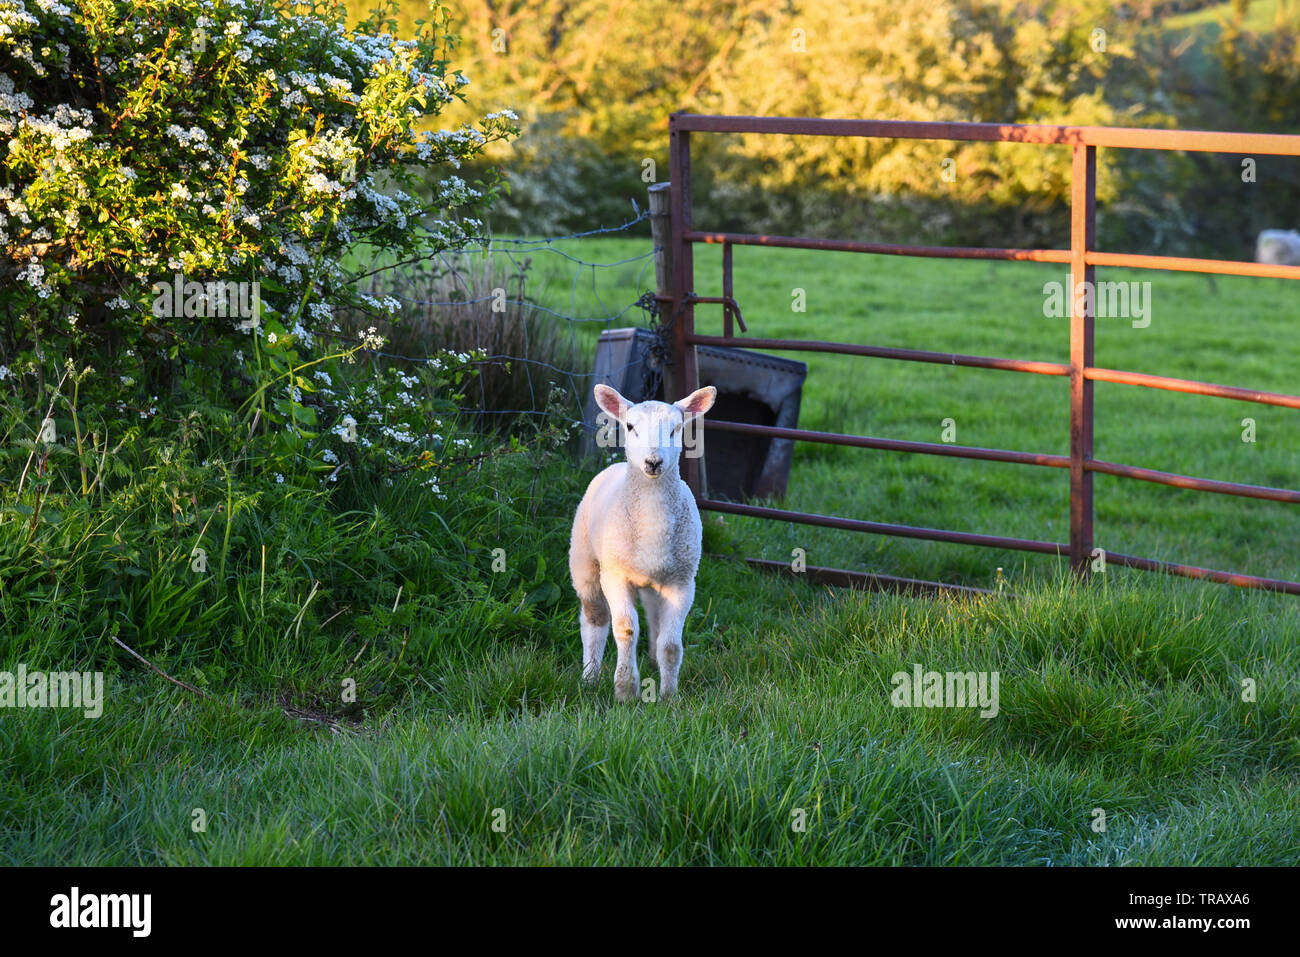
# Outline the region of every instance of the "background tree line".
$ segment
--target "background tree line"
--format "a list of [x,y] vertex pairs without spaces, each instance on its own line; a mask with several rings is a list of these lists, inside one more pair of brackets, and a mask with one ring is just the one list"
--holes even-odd
[[[449,0],[453,29],[461,37],[454,61],[469,77],[476,107],[514,109],[524,121],[524,135],[489,156],[508,176],[510,191],[492,214],[497,230],[548,232],[621,222],[645,193],[645,160],[654,160],[656,179],[667,179],[667,115],[675,110],[775,115],[1199,128],[1288,133],[1300,132],[1300,4],[1295,0],[1142,0],[679,0]],[[709,135],[696,138],[697,222],[713,227],[939,242],[1014,244],[1061,243],[1068,219],[1069,151],[1026,146]],[[1253,182],[1243,181],[1240,156],[1102,150],[1099,157],[1099,232],[1106,248],[1248,257],[1259,228],[1300,226],[1300,178],[1295,160],[1257,156]],[[424,0],[402,0],[394,26],[401,30],[425,13]],[[350,0],[356,14],[369,0]]]

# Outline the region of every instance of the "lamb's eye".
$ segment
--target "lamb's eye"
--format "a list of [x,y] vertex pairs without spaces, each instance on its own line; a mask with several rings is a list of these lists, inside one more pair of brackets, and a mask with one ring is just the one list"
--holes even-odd
[[676,435],[681,432],[683,426],[679,424],[672,429],[672,435]]
[[627,429],[629,433],[635,435],[636,433],[635,427],[629,423],[625,423]]

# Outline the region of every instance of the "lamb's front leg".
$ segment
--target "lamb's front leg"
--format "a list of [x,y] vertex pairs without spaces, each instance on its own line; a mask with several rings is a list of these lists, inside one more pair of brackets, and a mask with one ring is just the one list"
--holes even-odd
[[658,659],[657,646],[660,624],[659,598],[658,593],[654,587],[639,588],[639,596],[646,616],[647,646],[647,652],[649,659],[657,664]]
[[580,630],[583,648],[583,679],[589,683],[595,683],[600,673],[601,662],[609,630],[610,615],[600,584],[599,566],[592,557],[575,548],[571,550],[570,567],[575,589],[580,600]]
[[694,600],[695,586],[693,578],[684,584],[663,586],[659,589],[660,629],[657,642],[657,661],[660,674],[659,699],[668,699],[676,692],[680,667],[683,655],[683,632],[686,619]]
[[603,654],[609,630],[609,614],[602,597],[596,602],[584,603],[580,615],[580,629],[583,647],[583,679],[590,684],[594,684],[599,676]]
[[614,677],[616,699],[623,703],[632,703],[637,700],[639,688],[639,675],[636,658],[636,644],[639,627],[638,617],[634,599],[635,592],[629,583],[619,575],[601,572],[601,586],[611,615],[613,632],[617,650],[617,661]]

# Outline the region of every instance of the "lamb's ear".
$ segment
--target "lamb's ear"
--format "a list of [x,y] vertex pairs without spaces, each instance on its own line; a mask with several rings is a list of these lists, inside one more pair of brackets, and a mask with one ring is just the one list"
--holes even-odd
[[596,402],[599,408],[618,421],[623,422],[631,405],[617,390],[607,385],[599,384],[594,387],[594,394]]
[[707,386],[696,391],[673,404],[682,411],[685,421],[703,414],[711,408],[716,400],[717,390],[714,386]]

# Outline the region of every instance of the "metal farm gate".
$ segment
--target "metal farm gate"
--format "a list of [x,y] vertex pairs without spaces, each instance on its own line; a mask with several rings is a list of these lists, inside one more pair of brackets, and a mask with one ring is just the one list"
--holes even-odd
[[[1300,491],[1206,479],[1094,459],[1093,454],[1093,382],[1102,381],[1300,409],[1298,396],[1093,366],[1095,300],[1081,307],[1074,293],[1082,282],[1093,283],[1096,265],[1292,279],[1300,279],[1300,266],[1101,252],[1095,248],[1096,150],[1100,147],[1300,156],[1300,136],[1096,127],[715,116],[676,113],[670,117],[670,186],[667,192],[671,237],[666,244],[670,288],[661,282],[659,298],[667,312],[672,348],[671,385],[676,396],[699,388],[694,347],[703,345],[820,352],[1065,377],[1070,389],[1069,456],[889,439],[709,420],[706,429],[892,451],[960,457],[1070,470],[1070,542],[1062,543],[875,522],[713,500],[701,495],[700,458],[683,458],[683,475],[702,509],[894,536],[1069,556],[1073,571],[1087,576],[1093,556],[1093,475],[1097,472],[1180,488],[1300,504]],[[1070,248],[1064,249],[933,247],[697,230],[691,221],[691,133],[742,133],[998,142],[1070,146],[1072,153]],[[738,244],[940,258],[1029,261],[1070,265],[1070,363],[953,354],[822,341],[773,339],[735,335],[733,323],[748,331],[733,293],[732,248]],[[1106,563],[1300,596],[1300,583],[1159,561],[1106,551]],[[695,296],[692,251],[695,243],[722,244],[722,297]],[[722,305],[723,335],[701,335],[695,331],[694,308],[698,304]],[[838,584],[860,583],[932,587],[936,584],[824,569]],[[779,563],[751,561],[772,568]]]

